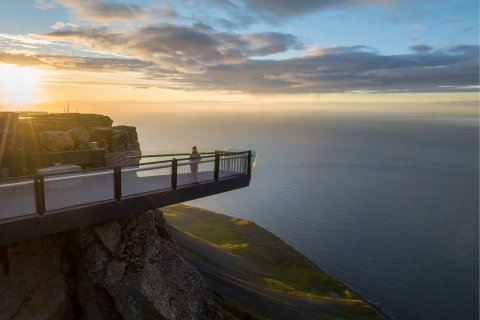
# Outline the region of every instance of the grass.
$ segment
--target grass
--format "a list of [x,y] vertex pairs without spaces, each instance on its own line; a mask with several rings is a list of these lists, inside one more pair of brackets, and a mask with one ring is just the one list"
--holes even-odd
[[229,272],[240,278],[284,294],[310,299],[339,301],[361,315],[371,315],[376,319],[377,312],[367,304],[361,300],[346,287],[326,274],[322,272],[297,251],[285,243],[278,237],[250,221],[231,217],[206,210],[180,204],[161,209],[166,219],[173,227],[182,232],[215,246],[218,250],[238,258],[238,262]]

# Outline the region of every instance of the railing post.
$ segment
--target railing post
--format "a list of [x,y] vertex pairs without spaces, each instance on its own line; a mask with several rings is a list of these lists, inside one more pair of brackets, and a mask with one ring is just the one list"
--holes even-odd
[[177,176],[178,160],[175,158],[174,157],[172,161],[171,178],[171,188],[172,190],[176,190],[177,186]]
[[37,174],[34,178],[34,188],[35,196],[36,210],[39,215],[43,217],[46,209],[45,202],[44,180],[44,178],[41,174]]
[[215,153],[214,171],[214,181],[218,181],[219,180],[219,176],[220,160],[220,155],[219,153]]
[[248,152],[247,164],[248,168],[247,166],[247,172],[250,177],[252,173],[252,158],[251,160],[252,155],[252,151],[250,149]]
[[121,167],[119,166],[115,166],[114,169],[114,196],[116,201],[120,201],[122,196],[121,176]]

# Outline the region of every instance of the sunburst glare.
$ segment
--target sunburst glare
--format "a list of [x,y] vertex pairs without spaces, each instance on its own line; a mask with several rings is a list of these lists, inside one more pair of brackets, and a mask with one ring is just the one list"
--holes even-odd
[[29,67],[24,67],[8,64],[0,64],[0,103],[15,104],[30,104],[38,102],[38,94],[41,77],[41,72],[37,69]]

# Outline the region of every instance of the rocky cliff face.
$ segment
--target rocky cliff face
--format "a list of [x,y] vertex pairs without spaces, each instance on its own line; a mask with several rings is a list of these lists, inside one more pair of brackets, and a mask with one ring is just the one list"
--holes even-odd
[[183,319],[221,319],[219,308],[213,300],[212,292],[199,272],[185,261],[178,253],[175,243],[165,227],[162,213],[154,211],[134,214],[123,219],[110,221],[102,225],[83,228],[19,243],[2,248],[0,278],[0,319]]

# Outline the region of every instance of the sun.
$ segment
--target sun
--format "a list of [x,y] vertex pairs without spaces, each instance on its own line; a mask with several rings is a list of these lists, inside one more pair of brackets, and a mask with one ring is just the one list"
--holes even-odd
[[24,67],[8,64],[0,64],[0,103],[15,104],[32,104],[39,101],[37,99],[40,81],[40,71],[30,67]]

